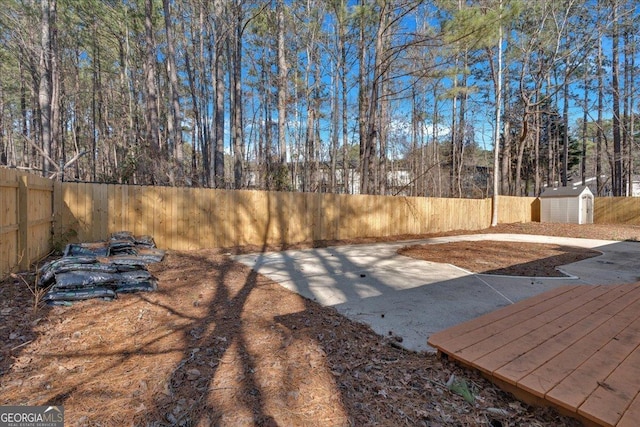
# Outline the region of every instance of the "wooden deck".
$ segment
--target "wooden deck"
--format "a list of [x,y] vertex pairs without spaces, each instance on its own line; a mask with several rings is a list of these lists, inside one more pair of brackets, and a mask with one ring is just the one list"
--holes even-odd
[[465,365],[478,369],[487,377],[525,401],[551,405],[589,424],[632,427],[640,425],[640,287],[640,283],[611,286],[565,286],[520,302],[435,334],[428,339],[428,343],[440,352]]

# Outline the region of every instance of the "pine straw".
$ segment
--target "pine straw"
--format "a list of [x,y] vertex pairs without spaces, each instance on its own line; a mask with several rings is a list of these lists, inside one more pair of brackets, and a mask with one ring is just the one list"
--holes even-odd
[[553,244],[514,242],[484,240],[482,241],[463,241],[438,244],[412,245],[399,249],[398,253],[412,258],[434,262],[452,264],[471,272],[487,274],[535,277],[566,277],[565,273],[557,269],[558,267],[601,255],[601,252],[584,248]]
[[[43,307],[33,313],[31,293],[21,281],[11,280],[0,283],[0,405],[64,405],[67,425],[136,425],[267,425],[341,426],[358,425],[514,425],[549,426],[578,424],[549,409],[532,409],[499,390],[477,374],[427,353],[414,353],[398,348],[393,339],[376,335],[366,326],[346,319],[331,308],[324,308],[287,290],[216,251],[172,252],[152,271],[160,280],[159,292],[127,295],[113,302],[87,301],[68,307]],[[470,404],[445,386],[452,374],[469,384],[476,398]]]

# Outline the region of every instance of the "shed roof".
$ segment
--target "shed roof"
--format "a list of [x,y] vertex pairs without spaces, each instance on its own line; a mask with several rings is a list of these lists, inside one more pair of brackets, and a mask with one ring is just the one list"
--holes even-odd
[[565,187],[547,188],[541,193],[540,198],[563,197],[577,197],[586,192],[593,195],[587,186],[578,186],[576,187]]

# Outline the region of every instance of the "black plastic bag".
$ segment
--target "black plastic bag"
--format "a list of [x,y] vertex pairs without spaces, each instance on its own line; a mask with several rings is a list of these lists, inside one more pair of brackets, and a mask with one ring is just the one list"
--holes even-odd
[[55,275],[55,283],[52,287],[57,290],[70,289],[80,289],[85,287],[89,287],[102,284],[111,284],[115,285],[120,280],[118,274],[95,271],[75,271],[71,272],[60,273]]
[[116,292],[112,289],[101,287],[91,287],[91,288],[72,290],[51,290],[45,294],[42,300],[43,302],[47,303],[63,301],[74,301],[85,300],[95,298],[99,298],[111,300],[117,298]]
[[51,261],[43,265],[38,271],[38,278],[37,287],[44,288],[50,286],[54,280],[55,273],[64,271],[73,268],[77,268],[77,266],[86,266],[95,264],[99,262],[97,258],[93,256],[70,256]]
[[94,243],[67,244],[63,255],[64,257],[75,256],[88,256],[92,255],[98,257],[108,257],[110,253],[110,245],[106,242],[98,242]]

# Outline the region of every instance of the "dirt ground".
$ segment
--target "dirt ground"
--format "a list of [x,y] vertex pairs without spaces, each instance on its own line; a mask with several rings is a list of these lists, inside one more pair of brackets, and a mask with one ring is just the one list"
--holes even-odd
[[452,264],[475,273],[536,277],[562,277],[567,275],[555,267],[557,267],[600,255],[597,251],[581,248],[551,244],[535,244],[516,242],[505,242],[487,240],[474,242],[454,242],[442,244],[424,245],[413,245],[400,249],[397,253],[414,258],[434,262]]
[[[402,426],[486,425],[491,426],[542,426],[579,425],[575,420],[562,417],[550,409],[529,407],[496,388],[480,376],[431,354],[410,352],[399,348],[393,337],[378,336],[365,325],[349,321],[331,308],[324,308],[289,291],[244,266],[232,261],[225,249],[190,252],[169,252],[164,261],[150,268],[159,280],[158,292],[125,295],[112,302],[92,300],[65,307],[34,307],[34,295],[20,278],[10,278],[0,283],[0,405],[64,405],[67,425],[228,426]],[[570,249],[521,246],[517,250],[498,251],[505,243],[495,243],[496,253],[478,252],[473,242],[449,248],[448,258],[454,253],[472,254],[484,271],[497,271],[526,263],[528,275],[547,275],[551,264],[537,265],[535,259],[514,259],[514,254],[531,254],[565,264],[558,251],[581,257]],[[640,240],[640,227],[624,226],[537,224],[513,224],[480,231],[541,234],[623,240]],[[339,242],[318,242],[295,247],[326,245]],[[243,252],[256,248],[232,248],[231,252]],[[35,278],[24,273],[27,283]],[[381,239],[361,239],[358,243]]]

